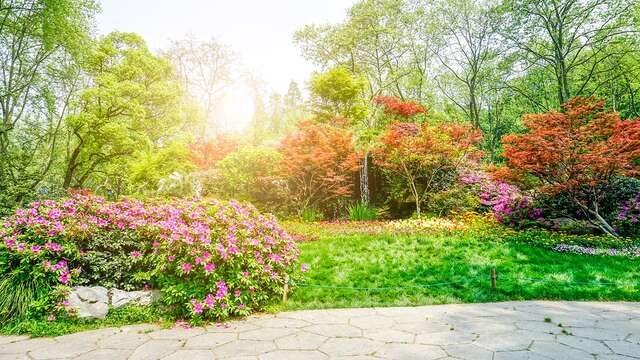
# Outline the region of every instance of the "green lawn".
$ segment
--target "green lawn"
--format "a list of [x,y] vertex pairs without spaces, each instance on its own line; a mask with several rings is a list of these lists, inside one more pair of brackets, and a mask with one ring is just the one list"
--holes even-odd
[[[341,231],[339,226],[291,224],[285,224],[291,231],[312,236],[313,240],[301,244],[301,260],[311,265],[303,283],[293,291],[285,308],[290,309],[384,306],[393,306],[537,299],[613,301],[617,300],[640,301],[640,260],[621,257],[592,256],[558,253],[542,247],[536,247],[505,241],[499,230],[474,232],[444,231],[420,234],[395,235],[390,233],[369,234],[365,231]],[[498,275],[497,290],[491,287],[491,270],[495,266]],[[413,286],[418,288],[396,289]]]

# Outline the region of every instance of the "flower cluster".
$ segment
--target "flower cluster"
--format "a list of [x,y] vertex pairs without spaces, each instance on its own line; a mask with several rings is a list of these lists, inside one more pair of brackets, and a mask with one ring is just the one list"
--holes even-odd
[[618,256],[629,257],[633,258],[640,257],[640,247],[634,247],[618,249],[614,248],[598,248],[576,245],[563,244],[559,244],[555,246],[554,245],[553,250],[559,252],[571,253],[585,255],[613,256]]
[[17,210],[14,215],[4,220],[0,236],[2,240],[0,251],[8,251],[17,258],[27,257],[44,271],[54,274],[60,285],[73,284],[73,277],[81,270],[74,266],[83,250],[80,245],[84,239],[100,234],[125,230],[132,232],[141,244],[140,249],[129,252],[131,262],[144,262],[152,276],[150,281],[158,285],[165,293],[165,302],[180,316],[202,316],[208,318],[218,318],[230,315],[242,315],[259,308],[273,295],[280,292],[287,274],[291,272],[300,251],[290,236],[278,226],[274,217],[261,215],[254,207],[232,201],[228,202],[192,200],[148,201],[126,199],[116,202],[110,202],[95,196],[76,194],[70,200],[35,202],[29,208]]
[[614,221],[618,231],[631,236],[640,236],[640,193],[633,198],[627,201],[623,202],[619,209]]
[[519,187],[502,182],[492,180],[486,174],[472,173],[464,174],[459,177],[460,182],[467,185],[473,185],[478,186],[481,205],[482,204],[489,207],[493,210],[495,218],[501,223],[509,225],[516,225],[524,220],[533,220],[537,221],[541,219],[542,211],[534,206],[531,198],[520,191]]

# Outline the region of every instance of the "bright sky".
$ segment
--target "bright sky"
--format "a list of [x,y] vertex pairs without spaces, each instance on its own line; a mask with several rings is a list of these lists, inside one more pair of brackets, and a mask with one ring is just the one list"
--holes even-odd
[[[165,46],[170,38],[182,38],[190,32],[200,39],[215,39],[232,47],[239,55],[245,65],[267,84],[269,90],[285,93],[290,81],[295,80],[303,87],[314,67],[304,60],[292,40],[293,33],[307,24],[335,23],[343,19],[354,0],[102,0],[102,12],[98,17],[98,30],[101,35],[116,30],[137,33],[144,37],[153,51]],[[226,114],[225,108],[234,112],[223,116],[236,118],[225,121],[230,128],[238,130],[247,123],[253,112],[253,103],[246,89],[236,87],[231,89],[221,111]]]

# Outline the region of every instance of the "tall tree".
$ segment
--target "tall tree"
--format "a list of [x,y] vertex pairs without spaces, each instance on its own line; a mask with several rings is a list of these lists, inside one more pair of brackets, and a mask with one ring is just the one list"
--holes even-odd
[[422,30],[431,33],[432,42],[430,48],[437,59],[440,66],[440,74],[436,76],[436,82],[442,94],[456,104],[475,128],[481,128],[481,121],[485,98],[485,93],[489,91],[492,71],[496,70],[494,64],[500,52],[497,42],[496,25],[491,13],[494,7],[486,3],[469,0],[440,0],[431,5],[431,9],[428,16],[432,22]]
[[115,32],[100,39],[88,58],[85,72],[91,77],[91,86],[84,89],[77,104],[79,111],[67,118],[67,125],[70,131],[65,162],[63,186],[77,188],[86,186],[92,176],[99,175],[106,177],[122,172],[122,167],[142,146],[158,147],[170,140],[180,122],[181,88],[174,80],[172,66],[167,60],[153,55],[148,49],[143,39],[136,34]]
[[69,113],[69,105],[76,93],[80,79],[77,64],[89,40],[90,27],[97,7],[92,0],[16,0],[0,2],[0,203],[6,206],[19,203],[36,189],[48,176],[57,160],[63,127],[62,119]]
[[503,12],[503,20],[502,35],[521,52],[519,68],[541,67],[547,70],[555,81],[555,105],[559,106],[574,96],[584,95],[586,87],[593,79],[599,66],[610,57],[621,55],[620,50],[616,45],[637,33],[630,19],[637,2],[625,0],[559,0],[549,1],[527,0],[505,0],[502,6]]
[[[184,89],[196,100],[202,110],[204,119],[207,124],[206,129],[212,129],[216,134],[219,130],[219,125],[215,116],[215,112],[225,89],[229,86],[232,81],[235,63],[237,59],[236,54],[227,46],[218,42],[214,39],[203,42],[192,35],[188,35],[184,38],[172,41],[167,49],[163,50],[164,56],[169,59],[174,66]],[[198,131],[199,134],[204,134],[204,131]]]

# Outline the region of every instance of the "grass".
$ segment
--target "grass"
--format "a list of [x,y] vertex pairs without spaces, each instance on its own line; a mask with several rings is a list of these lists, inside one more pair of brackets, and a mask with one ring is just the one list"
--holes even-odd
[[111,309],[105,319],[93,319],[59,318],[54,321],[49,321],[45,319],[22,319],[0,325],[0,335],[15,335],[28,334],[33,337],[52,336],[56,336],[83,331],[109,327],[114,327],[142,323],[159,323],[167,327],[170,323],[163,319],[159,311],[153,307],[128,306],[116,309]]
[[[488,229],[477,231],[436,231],[420,233],[406,233],[354,231],[340,229],[340,225],[298,224],[290,223],[285,226],[291,231],[315,236],[314,240],[301,244],[301,261],[311,265],[303,284],[294,290],[283,309],[300,309],[385,306],[401,306],[452,303],[466,303],[537,299],[610,301],[617,300],[640,301],[640,260],[620,257],[588,256],[553,252],[546,248],[511,242],[502,240],[501,232]],[[498,277],[496,290],[491,288],[491,268],[496,268]],[[367,229],[367,224],[361,224],[358,229]],[[411,286],[424,288],[398,288]]]

